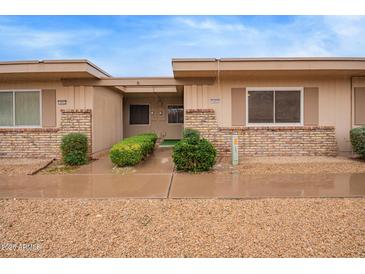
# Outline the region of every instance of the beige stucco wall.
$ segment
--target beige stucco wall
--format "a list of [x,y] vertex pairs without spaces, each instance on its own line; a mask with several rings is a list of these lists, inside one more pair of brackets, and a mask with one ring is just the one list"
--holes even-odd
[[[136,96],[126,95],[124,102],[124,137],[127,137],[141,133],[148,132],[154,132],[160,137],[170,139],[178,139],[182,137],[183,124],[169,124],[167,117],[167,109],[168,105],[173,104],[183,104],[183,99],[182,95],[177,96],[170,96],[162,94],[157,95],[142,95]],[[150,104],[150,125],[129,125],[129,104]],[[163,112],[163,116],[158,115],[161,110]],[[155,113],[154,118],[151,114],[151,110]]]
[[11,81],[7,82],[3,81],[0,81],[0,90],[5,90],[10,89],[14,90],[19,89],[56,89],[56,100],[66,100],[66,105],[62,105],[56,104],[56,110],[57,126],[60,127],[61,117],[60,109],[92,109],[92,105],[93,87],[76,87],[72,86],[66,87],[62,85],[61,81]]
[[123,104],[123,96],[119,93],[110,89],[103,87],[94,87],[93,94],[93,145],[93,153],[101,151],[109,148],[123,138],[123,121],[122,117],[123,111],[122,112]]
[[222,78],[213,85],[209,86],[184,86],[184,105],[185,109],[213,108],[217,114],[217,119],[220,126],[227,127],[231,127],[231,88],[254,87],[319,87],[319,125],[326,126],[335,126],[336,130],[336,137],[340,151],[350,151],[351,147],[349,139],[349,132],[352,124],[351,99],[351,77],[347,76],[320,76],[304,76],[274,76],[228,77]]

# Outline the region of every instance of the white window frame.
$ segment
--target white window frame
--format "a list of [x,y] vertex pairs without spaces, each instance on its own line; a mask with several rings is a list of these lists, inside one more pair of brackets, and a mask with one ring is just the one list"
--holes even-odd
[[[11,92],[13,95],[13,125],[11,126],[0,126],[0,128],[42,128],[42,106],[42,93],[40,89],[10,89],[8,90],[0,90],[0,92]],[[18,92],[38,92],[39,94],[39,103],[40,109],[39,107],[40,115],[40,124],[38,125],[15,125],[15,111],[16,113],[15,106],[15,93],[17,93]]]
[[[273,126],[271,127],[280,126],[303,126],[304,122],[304,112],[303,114],[304,106],[304,87],[249,87],[247,88],[246,89],[246,124],[247,126],[258,127],[262,126],[263,127],[267,127]],[[275,120],[275,91],[300,91],[300,122],[298,123],[276,123]],[[249,104],[249,91],[274,91],[273,106],[273,116],[274,122],[272,123],[249,123],[249,108],[248,110]]]
[[185,117],[184,116],[184,105],[182,104],[168,104],[166,107],[167,119],[167,123],[170,125],[183,125],[184,123],[185,122],[181,123],[170,123],[168,120],[168,114],[169,106],[182,106],[183,110],[183,121]]
[[[148,103],[131,103],[129,104],[128,105],[128,125],[131,126],[138,126],[136,127],[145,126],[150,126],[151,124],[151,105]],[[130,121],[130,109],[131,105],[148,105],[149,111],[148,110],[149,116],[148,114],[149,123],[147,124],[131,124]]]

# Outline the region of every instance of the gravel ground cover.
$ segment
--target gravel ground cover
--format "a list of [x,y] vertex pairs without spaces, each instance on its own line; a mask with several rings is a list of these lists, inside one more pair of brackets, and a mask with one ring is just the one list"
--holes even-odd
[[240,164],[233,168],[230,163],[230,158],[226,157],[219,158],[214,169],[215,172],[227,172],[238,171],[242,174],[246,174],[250,175],[255,174],[288,174],[299,173],[303,174],[340,173],[360,173],[365,172],[365,161],[357,159],[342,157],[325,157],[321,156],[309,157],[304,156],[300,157],[254,157],[244,158],[240,160]]
[[94,200],[49,199],[45,200],[0,200],[0,257],[365,257],[365,199],[268,199],[246,200]]
[[34,172],[50,163],[51,159],[25,159],[20,158],[18,159],[0,159],[0,175],[24,175],[31,174]]

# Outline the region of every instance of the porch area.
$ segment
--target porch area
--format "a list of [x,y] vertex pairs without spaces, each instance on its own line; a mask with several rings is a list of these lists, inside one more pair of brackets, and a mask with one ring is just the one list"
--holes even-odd
[[166,87],[164,88],[160,87],[158,88],[136,88],[133,90],[129,89],[125,94],[123,98],[123,132],[124,138],[144,133],[152,132],[156,133],[159,139],[159,143],[165,140],[177,140],[181,139],[184,125],[184,102],[183,87]]

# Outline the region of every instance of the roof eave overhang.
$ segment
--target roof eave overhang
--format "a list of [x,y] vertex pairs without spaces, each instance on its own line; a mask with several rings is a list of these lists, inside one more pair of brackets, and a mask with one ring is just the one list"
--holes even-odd
[[175,78],[186,77],[216,77],[219,72],[267,72],[271,71],[284,72],[290,71],[303,72],[314,72],[319,71],[323,72],[340,71],[352,71],[365,72],[365,58],[306,58],[298,59],[292,58],[258,59],[253,58],[239,59],[231,59],[228,58],[224,59],[173,59],[172,64]]
[[87,60],[46,60],[42,61],[27,61],[5,62],[0,62],[0,77],[3,78],[16,79],[17,77],[21,79],[23,78],[27,79],[27,76],[37,76],[37,78],[68,78],[77,77],[95,79],[110,77],[110,75],[105,72],[92,63]]
[[213,84],[215,79],[207,77],[202,78],[188,79],[183,78],[179,79],[175,79],[174,77],[143,77],[135,78],[137,77],[119,78],[115,78],[111,77],[97,80],[79,79],[63,79],[63,85],[66,86],[84,85],[87,86],[101,86],[108,87],[113,86],[136,87],[157,87],[180,86],[198,84],[205,84],[209,85]]

